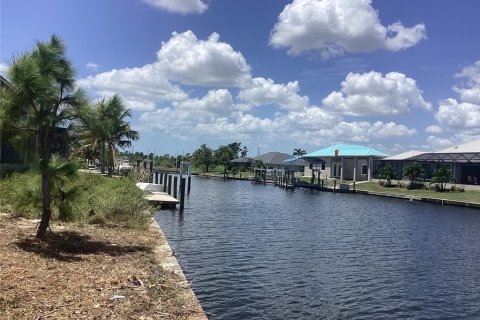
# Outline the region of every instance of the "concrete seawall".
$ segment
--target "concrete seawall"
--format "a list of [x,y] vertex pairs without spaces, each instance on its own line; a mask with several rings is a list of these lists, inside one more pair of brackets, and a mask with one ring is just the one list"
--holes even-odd
[[187,292],[183,298],[184,298],[190,307],[188,309],[193,312],[189,317],[189,319],[196,320],[204,320],[208,319],[184,274],[167,240],[162,231],[160,226],[154,218],[149,229],[157,233],[164,244],[160,245],[155,248],[155,253],[159,260],[161,267],[165,270],[173,273],[178,276],[181,280],[180,286],[184,288],[188,288]]

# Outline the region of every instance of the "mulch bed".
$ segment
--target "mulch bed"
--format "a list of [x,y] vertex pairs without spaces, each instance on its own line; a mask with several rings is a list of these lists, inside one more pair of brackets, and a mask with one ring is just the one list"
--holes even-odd
[[37,221],[15,218],[0,214],[0,319],[183,319],[196,318],[199,309],[188,287],[177,275],[163,270],[159,265],[158,257],[154,253],[154,248],[164,242],[153,230],[135,230],[71,224],[52,224],[52,231],[43,242],[34,238]]

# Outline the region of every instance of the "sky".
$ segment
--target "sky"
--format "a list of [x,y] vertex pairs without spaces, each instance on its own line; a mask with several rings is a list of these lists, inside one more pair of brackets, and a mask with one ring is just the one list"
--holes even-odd
[[250,156],[271,151],[291,153],[295,147],[311,152],[338,143],[364,144],[391,155],[413,149],[422,151],[439,150],[457,144],[480,139],[480,0],[154,0],[0,0],[0,73],[4,75],[14,57],[33,48],[36,41],[46,41],[53,33],[58,35],[67,43],[68,53],[77,71],[77,81],[93,101],[118,93],[132,112],[131,126],[141,134],[141,139],[133,144],[133,151],[178,154],[192,152],[204,143],[213,148],[236,141],[248,147]]

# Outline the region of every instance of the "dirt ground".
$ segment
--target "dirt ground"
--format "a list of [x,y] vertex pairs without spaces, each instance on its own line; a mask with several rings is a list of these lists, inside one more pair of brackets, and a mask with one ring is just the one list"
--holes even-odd
[[34,238],[37,221],[14,218],[0,214],[0,319],[29,319],[33,320],[48,319],[191,319],[202,318],[202,313],[187,284],[178,276],[161,268],[159,258],[154,252],[155,247],[165,243],[154,229],[144,231],[109,228],[87,225],[81,226],[73,224],[52,224],[52,231],[44,242]]

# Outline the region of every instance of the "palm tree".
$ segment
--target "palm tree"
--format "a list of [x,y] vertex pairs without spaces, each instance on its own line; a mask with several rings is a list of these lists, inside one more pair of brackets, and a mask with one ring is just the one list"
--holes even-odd
[[386,167],[381,168],[379,177],[382,179],[386,179],[386,186],[391,186],[391,180],[396,178],[397,175],[395,170],[393,167],[389,166],[384,166]]
[[439,169],[435,170],[432,178],[432,182],[441,184],[440,185],[440,191],[444,191],[447,183],[451,182],[452,178],[452,174],[451,170],[450,170],[445,167],[440,167]]
[[52,157],[52,146],[54,130],[59,126],[64,125],[74,117],[73,111],[86,102],[83,92],[75,86],[75,72],[70,61],[66,55],[66,47],[60,38],[54,35],[46,42],[38,42],[32,50],[14,58],[12,63],[7,72],[11,86],[0,91],[0,123],[4,126],[8,126],[20,134],[27,133],[35,138],[41,176],[42,204],[42,217],[37,232],[37,237],[42,239],[45,235],[51,218],[52,190],[54,183],[54,174],[50,168],[50,161]]
[[306,151],[300,148],[296,148],[296,150],[295,148],[292,155],[295,156],[299,157],[305,155],[306,153]]
[[423,171],[423,170],[420,164],[416,162],[414,162],[414,163],[404,168],[403,176],[408,178],[411,182],[409,187],[413,189],[417,187],[416,183],[417,179],[422,175]]
[[81,148],[92,151],[100,151],[102,167],[102,174],[107,167],[110,175],[115,163],[115,155],[117,148],[125,148],[131,146],[132,141],[139,139],[139,133],[131,129],[130,123],[124,119],[131,116],[130,109],[126,108],[121,98],[116,94],[108,99],[104,98],[94,106],[87,109],[80,118],[78,129],[81,139]]

